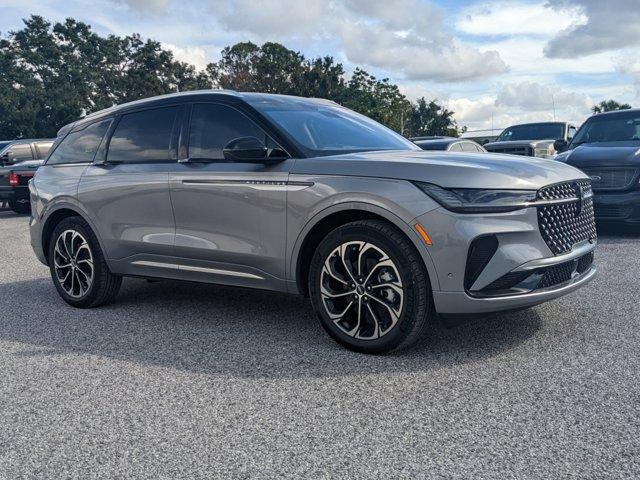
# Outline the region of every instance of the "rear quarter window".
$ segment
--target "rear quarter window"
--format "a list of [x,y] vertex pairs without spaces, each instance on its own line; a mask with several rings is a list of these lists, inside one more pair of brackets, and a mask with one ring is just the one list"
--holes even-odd
[[96,152],[104,136],[108,129],[112,119],[109,119],[91,124],[81,130],[69,133],[60,143],[50,156],[46,165],[84,163],[89,163],[93,162]]

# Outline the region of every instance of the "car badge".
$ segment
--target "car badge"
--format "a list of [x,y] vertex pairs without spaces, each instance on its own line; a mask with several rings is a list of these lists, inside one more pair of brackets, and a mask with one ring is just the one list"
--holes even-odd
[[584,206],[585,197],[585,193],[582,185],[578,184],[576,184],[577,188],[578,199],[576,212],[575,216],[578,217],[580,216],[583,210]]

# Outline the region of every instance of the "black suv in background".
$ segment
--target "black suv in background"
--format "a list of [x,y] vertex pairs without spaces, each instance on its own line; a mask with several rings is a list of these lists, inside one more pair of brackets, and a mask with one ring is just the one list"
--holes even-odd
[[556,151],[554,147],[554,142],[558,140],[566,142],[570,141],[576,132],[576,127],[568,123],[562,122],[542,122],[540,123],[530,123],[510,126],[503,131],[499,136],[496,141],[484,144],[484,148],[489,152],[538,157],[543,158],[549,158],[555,155]]
[[10,208],[17,213],[28,213],[30,209],[27,187],[27,183],[37,168],[42,164],[54,142],[54,139],[23,139],[25,140],[5,141],[0,142],[0,204],[8,203]]
[[591,179],[594,196],[595,215],[597,220],[640,226],[640,109],[634,109],[597,114],[589,118],[582,126],[568,146],[556,141],[557,150],[565,150],[554,158],[584,171]]

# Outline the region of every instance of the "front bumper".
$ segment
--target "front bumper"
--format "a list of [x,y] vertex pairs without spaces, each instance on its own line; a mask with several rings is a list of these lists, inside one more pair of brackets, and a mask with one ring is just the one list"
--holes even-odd
[[634,225],[640,225],[640,189],[628,192],[620,193],[594,193],[594,209],[596,220],[600,221],[613,222]]
[[[485,313],[529,307],[558,297],[576,290],[593,278],[597,268],[589,262],[583,269],[576,268],[580,259],[591,255],[596,246],[595,241],[584,241],[575,245],[571,251],[555,256],[540,233],[536,207],[507,213],[479,215],[457,214],[440,208],[419,217],[415,221],[425,228],[432,240],[432,245],[428,247],[437,275],[437,281],[432,281],[433,295],[436,311],[441,314],[468,314]],[[476,239],[493,236],[498,242],[494,252],[479,274],[469,284],[467,271],[471,245]],[[530,283],[528,288],[523,288],[521,283],[517,288],[497,290],[493,287],[497,282],[512,275],[516,276],[525,272],[544,272],[548,269],[561,268],[574,266],[562,281],[544,283],[542,274],[538,280],[524,274],[524,284]],[[492,293],[485,296],[486,288]]]
[[465,292],[433,292],[435,307],[437,312],[443,314],[456,314],[463,315],[470,314],[487,313],[531,307],[573,292],[593,279],[597,271],[596,267],[592,266],[588,271],[565,284],[550,288],[535,290],[529,293],[499,297],[474,298],[470,296]]

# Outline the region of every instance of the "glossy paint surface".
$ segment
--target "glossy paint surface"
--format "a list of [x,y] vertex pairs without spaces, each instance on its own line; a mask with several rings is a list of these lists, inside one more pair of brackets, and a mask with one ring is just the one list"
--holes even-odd
[[[478,298],[466,304],[463,282],[466,257],[471,241],[482,234],[496,234],[501,247],[476,283],[477,288],[486,285],[518,266],[553,256],[539,233],[535,208],[488,215],[456,214],[445,210],[411,182],[420,181],[451,188],[537,189],[558,182],[586,178],[580,171],[563,163],[531,158],[462,152],[384,151],[309,158],[294,155],[278,163],[192,162],[171,161],[130,164],[97,163],[71,166],[44,166],[38,170],[31,191],[34,214],[31,224],[32,243],[39,258],[44,261],[43,233],[50,217],[61,208],[70,209],[87,220],[99,238],[111,270],[118,274],[181,279],[296,292],[300,290],[297,275],[303,243],[315,226],[333,214],[355,210],[370,212],[393,224],[411,240],[426,265],[436,302],[444,313],[455,309],[467,311],[480,310]],[[434,242],[428,247],[413,227],[418,222]],[[509,307],[517,306],[517,300],[509,299]],[[535,303],[547,298],[536,296]]]

